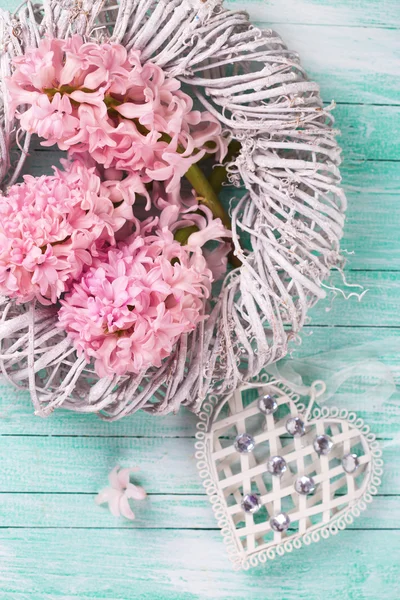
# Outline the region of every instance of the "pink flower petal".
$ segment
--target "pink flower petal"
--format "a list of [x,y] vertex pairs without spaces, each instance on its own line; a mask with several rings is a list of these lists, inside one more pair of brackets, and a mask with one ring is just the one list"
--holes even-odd
[[108,478],[109,480],[110,486],[115,489],[123,490],[126,486],[120,481],[119,472],[120,468],[117,464],[109,474]]
[[140,117],[152,111],[152,107],[146,104],[136,104],[127,102],[123,104],[115,107],[115,110],[124,117],[131,119]]
[[114,492],[111,496],[109,501],[108,503],[109,509],[112,515],[118,518],[121,514],[120,505],[121,507],[121,501],[123,498],[123,493],[119,491],[115,490],[113,490]]
[[123,489],[127,488],[130,484],[130,474],[133,473],[138,472],[140,469],[137,467],[133,467],[131,468],[126,468],[120,469],[119,473],[118,474],[118,483],[121,487]]
[[121,515],[130,520],[134,520],[135,519],[135,515],[130,506],[128,497],[125,495],[123,495],[120,500],[119,504],[119,508]]
[[147,496],[147,494],[143,487],[134,485],[134,484],[129,483],[127,487],[125,492],[125,496],[136,500],[144,500]]

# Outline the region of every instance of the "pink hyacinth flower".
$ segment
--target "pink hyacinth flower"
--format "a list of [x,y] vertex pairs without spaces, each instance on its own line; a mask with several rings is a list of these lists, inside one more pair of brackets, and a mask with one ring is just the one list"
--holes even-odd
[[140,51],[133,50],[128,53],[121,44],[85,42],[78,34],[64,40],[46,38],[40,41],[38,48],[27,50],[24,55],[14,60],[15,71],[7,81],[11,117],[19,106],[29,106],[25,111],[18,115],[22,129],[41,136],[44,145],[56,144],[75,158],[79,154],[90,155],[91,159],[106,169],[115,169],[138,174],[144,184],[153,180],[165,182],[168,194],[180,189],[180,181],[185,172],[207,152],[215,152],[218,161],[222,160],[228,144],[221,134],[221,125],[211,113],[193,110],[193,100],[180,89],[180,81],[166,76],[160,67],[150,62],[141,63]]
[[110,486],[100,491],[95,499],[96,504],[101,505],[107,503],[110,511],[112,515],[118,517],[122,515],[126,518],[131,520],[135,520],[135,515],[130,506],[129,500],[143,500],[148,496],[143,488],[130,482],[130,474],[140,470],[136,467],[120,469],[118,465],[109,473],[109,480]]
[[80,277],[83,269],[92,263],[93,258],[104,244],[115,245],[115,234],[133,214],[128,213],[134,200],[132,191],[128,203],[128,208],[124,208],[126,198],[121,198],[120,206],[116,209],[110,197],[109,186],[104,186],[94,169],[88,169],[77,162],[72,164],[66,164],[66,171],[56,170],[53,176],[34,177],[26,175],[23,183],[11,186],[6,197],[0,194],[0,293],[16,299],[20,303],[37,299],[44,304],[55,303],[62,293],[68,290],[72,281]]
[[174,240],[172,232],[166,227],[159,228],[157,218],[144,223],[131,237],[97,258],[61,302],[62,306],[59,312],[59,325],[72,339],[79,355],[84,355],[87,361],[93,360],[95,369],[99,377],[111,377],[128,373],[138,374],[152,367],[160,367],[164,359],[169,356],[181,335],[193,331],[205,314],[204,304],[211,291],[212,275],[199,247],[190,252]]

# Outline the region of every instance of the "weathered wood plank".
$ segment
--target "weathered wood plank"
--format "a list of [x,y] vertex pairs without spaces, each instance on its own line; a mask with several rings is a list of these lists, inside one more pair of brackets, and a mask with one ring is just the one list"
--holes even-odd
[[[138,529],[218,529],[216,520],[212,508],[206,495],[149,495],[145,501],[137,502],[130,501],[136,517],[135,521],[113,517],[106,506],[96,507],[92,494],[69,494],[55,493],[51,494],[9,493],[0,493],[0,528],[51,528],[66,529],[71,528]],[[349,528],[354,529],[400,529],[400,505],[399,496],[377,496],[372,503]]]
[[[330,0],[267,0],[226,0],[226,6],[233,10],[246,10],[253,21],[260,21],[273,24],[277,23],[281,24],[294,23],[292,24],[351,26],[355,28],[374,26],[393,28],[400,27],[400,17],[396,0],[354,0],[350,3],[346,0],[338,0],[334,3]],[[18,0],[2,0],[1,5],[3,9],[13,11],[19,4]]]
[[[127,466],[139,465],[141,469],[135,480],[150,493],[175,494],[203,494],[203,489],[201,481],[198,475],[194,455],[194,440],[189,438],[166,439],[156,438],[109,438],[0,436],[0,450],[2,458],[2,474],[0,482],[0,492],[41,492],[96,493],[107,485],[107,475],[116,464]],[[385,450],[385,469],[382,485],[379,490],[381,494],[400,494],[400,472],[398,468],[398,447],[389,445]]]
[[398,597],[398,547],[400,531],[346,531],[319,543],[317,549],[313,544],[247,572],[233,572],[218,531],[156,531],[84,530],[77,532],[54,530],[20,530],[10,529],[0,531],[1,557],[2,564],[0,586],[4,598],[15,600],[34,598],[50,600],[126,600],[131,597],[137,600],[230,600],[243,597],[292,599],[309,597],[317,591],[318,598],[359,600],[375,600],[379,598],[394,600]]
[[190,438],[122,438],[57,437],[1,436],[0,441],[0,450],[3,456],[0,491],[39,492],[88,492],[95,493],[107,485],[107,475],[116,464],[127,466],[140,466],[141,470],[137,481],[150,493],[199,493],[202,489],[200,480],[196,471],[194,453],[194,440]]
[[347,193],[357,193],[376,194],[379,199],[382,194],[393,194],[398,195],[400,192],[400,171],[399,164],[395,161],[381,161],[367,160],[355,161],[345,160],[341,166],[341,172],[343,180],[343,186]]
[[332,297],[327,289],[328,295],[326,299],[319,302],[309,313],[312,325],[359,326],[367,326],[372,325],[390,327],[400,327],[399,311],[400,279],[398,273],[394,272],[364,271],[355,271],[348,274],[349,283],[361,286],[361,288],[346,288],[339,273],[333,274],[328,285],[343,289],[346,294],[368,290],[360,302],[355,296],[346,301],[340,294],[332,303]]
[[343,161],[349,165],[366,160],[400,160],[400,149],[397,140],[398,129],[400,129],[400,106],[379,106],[339,104],[333,113],[336,120],[336,125],[341,134],[337,140],[343,149]]
[[355,28],[375,26],[394,28],[400,26],[400,17],[397,0],[351,0],[338,0],[334,2],[328,0],[227,0],[226,5],[233,10],[246,10],[249,14],[252,21],[260,21],[273,24],[293,24],[351,26]]
[[[346,0],[339,0],[333,4],[331,0],[267,0],[226,0],[226,6],[232,10],[244,10],[248,12],[252,21],[260,21],[271,24],[326,25],[343,26],[356,28],[365,27],[380,27],[393,28],[400,27],[400,17],[396,0],[354,0],[350,3]],[[1,8],[12,11],[19,5],[18,0],[2,0]]]
[[34,417],[33,409],[28,392],[22,392],[1,381],[0,386],[0,434],[39,435],[71,435],[76,436],[127,437],[190,437],[194,435],[197,419],[195,415],[183,408],[176,415],[172,414],[164,417],[151,416],[141,411],[136,414],[115,422],[102,421],[97,415],[86,415],[63,410],[57,411],[47,418]]
[[[296,24],[281,23],[271,27],[276,30],[289,48],[298,52],[309,77],[320,84],[322,98],[327,101],[333,99],[338,102],[358,102],[374,104],[400,104],[399,95],[396,80],[400,71],[400,37],[396,29],[312,26]],[[263,22],[257,16],[257,25],[267,30],[272,24]]]
[[[358,269],[383,270],[400,270],[400,238],[399,234],[400,214],[400,191],[396,194],[382,194],[361,192],[357,193],[347,192],[348,206],[343,239],[340,246],[355,255],[348,255],[347,270]],[[350,280],[353,275],[349,275]]]
[[400,191],[396,194],[382,194],[361,192],[357,193],[347,191],[348,207],[343,239],[341,243],[341,248],[355,254],[349,255],[346,270],[363,269],[387,271],[400,270],[400,238],[398,234],[400,219]]
[[[0,494],[0,527],[49,528],[65,528],[152,529],[156,528],[167,529],[216,529],[217,525],[211,506],[206,495],[150,495],[143,501],[130,503],[136,517],[135,522],[122,518],[117,518],[112,516],[106,505],[97,508],[94,502],[94,495],[88,494],[65,494],[61,493],[47,494],[15,493],[5,494]],[[384,500],[384,506],[393,506],[393,502],[386,503],[386,497],[379,497],[378,500]]]

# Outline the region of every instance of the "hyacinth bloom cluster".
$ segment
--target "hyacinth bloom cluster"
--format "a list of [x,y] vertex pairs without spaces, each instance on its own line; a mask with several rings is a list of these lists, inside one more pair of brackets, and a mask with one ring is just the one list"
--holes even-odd
[[15,70],[7,83],[12,115],[22,105],[29,107],[19,115],[21,129],[45,139],[41,144],[49,146],[56,144],[71,155],[83,155],[108,169],[115,169],[139,174],[143,182],[164,181],[168,193],[180,187],[180,181],[191,165],[199,160],[205,153],[216,152],[221,159],[227,150],[219,122],[209,113],[193,110],[193,100],[180,89],[180,82],[173,78],[167,78],[161,68],[150,62],[141,64],[139,51],[127,51],[122,45],[115,43],[98,44],[84,41],[78,34],[66,40],[48,38],[41,40],[38,47],[15,59]]
[[84,354],[88,361],[94,359],[96,371],[100,377],[143,372],[151,366],[160,367],[163,359],[170,355],[175,344],[182,334],[192,331],[204,316],[204,300],[210,295],[212,276],[201,251],[191,252],[174,240],[171,229],[157,227],[153,233],[147,228],[147,234],[135,234],[108,251],[104,256],[94,258],[93,263],[63,301],[59,314],[60,325],[74,341],[79,354]]
[[[39,177],[25,176],[23,182],[10,187],[6,195],[0,194],[0,292],[21,303],[34,302],[57,305],[59,328],[72,339],[78,355],[92,363],[99,377],[138,375],[153,367],[158,368],[171,353],[180,337],[193,331],[206,316],[206,306],[213,282],[224,274],[231,246],[229,224],[216,197],[204,198],[196,187],[209,190],[205,176],[196,164],[206,153],[221,161],[227,150],[220,124],[210,113],[193,110],[193,100],[180,89],[180,81],[168,77],[155,63],[141,63],[140,51],[128,51],[120,44],[86,42],[76,35],[66,40],[44,38],[39,46],[14,59],[14,72],[7,82],[11,116],[16,115],[22,130],[38,135],[44,146],[56,145],[69,154],[61,169],[54,169],[54,175]],[[184,175],[196,193],[183,191],[181,181]]]
[[124,202],[117,210],[109,197],[110,188],[103,185],[93,169],[89,169],[75,162],[67,171],[55,170],[55,175],[36,178],[28,175],[24,177],[24,182],[10,187],[7,196],[0,194],[0,292],[16,299],[19,303],[31,301],[35,298],[46,304],[53,303],[68,289],[71,282],[79,277],[85,267],[90,265],[99,248],[105,244],[115,244],[115,234],[126,221],[121,215],[124,211]]

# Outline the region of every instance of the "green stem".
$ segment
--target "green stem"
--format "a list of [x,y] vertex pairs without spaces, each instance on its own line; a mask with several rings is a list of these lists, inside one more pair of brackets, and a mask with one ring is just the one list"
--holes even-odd
[[[231,222],[229,216],[225,210],[209,180],[207,179],[197,163],[194,163],[185,174],[185,176],[196,192],[198,202],[208,207],[211,211],[214,217],[219,218],[227,229],[231,230]],[[176,232],[174,237],[184,246],[192,232],[199,230],[195,226],[184,228]],[[235,154],[239,152],[241,147],[239,142],[233,141],[229,146],[227,157],[227,161],[232,160]],[[229,255],[229,262],[236,268],[241,266],[241,261],[235,256],[232,251]],[[137,119],[133,119],[138,130],[143,135],[147,135],[148,131]],[[172,138],[166,133],[162,133],[161,140],[170,143]],[[183,147],[179,145],[176,151],[181,154],[185,151]],[[226,177],[226,170],[223,166],[224,178],[221,182],[220,187],[222,187],[222,182]]]
[[[196,191],[199,203],[208,207],[213,212],[214,217],[220,218],[227,229],[231,230],[231,223],[230,219],[218,197],[211,185],[197,164],[193,164],[185,174],[186,177]],[[232,250],[228,257],[232,265],[236,268],[240,267],[242,263],[239,258],[234,255]],[[227,239],[228,242],[232,243],[231,239]]]
[[174,239],[179,242],[182,246],[186,245],[191,234],[199,231],[198,227],[194,225],[192,226],[188,226],[183,228],[176,231],[174,235]]
[[196,192],[199,203],[208,207],[216,218],[220,218],[222,222],[227,229],[231,229],[231,224],[230,219],[218,197],[210,183],[202,171],[197,164],[193,164],[185,174],[185,176],[191,184],[195,191]]

